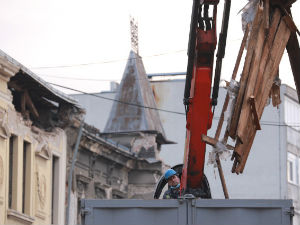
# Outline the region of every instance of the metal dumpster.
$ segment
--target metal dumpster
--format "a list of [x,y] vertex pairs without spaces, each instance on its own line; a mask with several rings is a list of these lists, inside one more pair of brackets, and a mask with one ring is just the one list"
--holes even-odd
[[293,213],[292,200],[241,200],[233,199],[229,200],[201,199],[160,200],[102,200],[84,199],[81,203],[82,224],[90,225],[103,224],[119,225],[123,224],[138,225],[176,224],[221,225],[291,225]]

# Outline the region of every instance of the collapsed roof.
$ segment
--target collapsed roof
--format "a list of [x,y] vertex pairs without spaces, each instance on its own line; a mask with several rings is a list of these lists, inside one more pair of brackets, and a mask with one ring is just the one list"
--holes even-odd
[[4,52],[0,50],[0,65],[2,69],[9,65],[14,68],[14,71],[19,71],[9,79],[8,86],[13,96],[13,103],[17,111],[19,111],[26,120],[30,119],[36,127],[42,127],[47,130],[50,130],[54,127],[65,127],[71,121],[75,114],[82,115],[85,111],[78,105],[77,101],[65,94],[55,89],[27,68],[9,56]]

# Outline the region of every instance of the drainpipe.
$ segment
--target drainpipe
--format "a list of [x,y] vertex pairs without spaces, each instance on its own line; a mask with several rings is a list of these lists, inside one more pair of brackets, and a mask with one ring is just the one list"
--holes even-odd
[[83,118],[80,125],[79,132],[77,138],[75,147],[73,156],[71,168],[69,173],[68,184],[67,202],[66,219],[66,225],[69,225],[70,205],[70,197],[72,184],[73,172],[74,169],[77,156],[79,145],[82,134],[83,127],[84,123],[84,118]]

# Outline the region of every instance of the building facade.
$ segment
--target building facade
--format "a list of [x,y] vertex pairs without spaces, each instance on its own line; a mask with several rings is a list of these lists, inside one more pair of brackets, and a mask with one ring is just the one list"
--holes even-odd
[[[75,181],[72,185],[70,210],[68,212],[69,224],[81,224],[80,200],[85,198],[98,199],[153,199],[155,187],[162,174],[165,169],[165,165],[159,157],[159,152],[163,144],[172,143],[166,139],[163,127],[158,112],[145,107],[145,105],[156,108],[155,102],[152,90],[146,75],[144,67],[141,59],[136,52],[131,51],[128,60],[122,80],[116,96],[113,100],[114,104],[110,105],[103,105],[98,102],[96,108],[93,104],[89,105],[95,110],[94,121],[87,117],[79,147],[74,170],[74,176]],[[75,143],[77,138],[78,129],[70,127],[67,130],[68,143],[67,170],[69,171],[71,166]],[[96,114],[98,110],[103,111],[103,106],[109,111],[108,115],[103,117]],[[105,128],[100,130],[94,127],[102,122],[106,123]],[[87,105],[82,104],[84,108]]]
[[[69,224],[81,224],[80,200],[85,198],[92,199],[152,199],[156,184],[161,176],[164,169],[164,165],[161,160],[147,160],[138,156],[132,152],[128,148],[109,139],[104,139],[101,135],[99,131],[89,125],[85,124],[78,151],[74,172],[74,180],[71,193],[71,200],[69,216]],[[68,155],[68,168],[70,168],[72,154]],[[72,130],[67,130],[67,136],[70,136]]]
[[[67,139],[64,128],[72,122],[72,115],[75,115],[78,110],[74,100],[52,88],[19,63],[0,50],[0,224],[64,224],[65,214],[65,188]],[[65,116],[70,114],[70,118]]]

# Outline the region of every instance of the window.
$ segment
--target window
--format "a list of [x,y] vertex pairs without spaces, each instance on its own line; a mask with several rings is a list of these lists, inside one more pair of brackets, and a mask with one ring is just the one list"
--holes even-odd
[[51,224],[58,224],[58,210],[59,198],[58,200],[59,192],[59,158],[53,155],[52,160],[52,211],[51,220]]
[[293,145],[299,148],[300,146],[300,132],[294,129],[293,128],[288,126],[287,129],[287,141],[288,143]]
[[23,140],[19,137],[12,135],[9,141],[9,185],[8,194],[9,192],[8,200],[8,204],[9,208],[17,211],[24,214],[32,215],[32,208],[33,186],[33,155],[30,143]]
[[285,99],[285,106],[284,104],[285,110],[285,123],[289,126],[290,126],[299,131],[300,131],[300,116],[299,118],[300,112],[300,106],[298,103],[287,97]]
[[288,180],[288,182],[293,183],[291,184],[299,185],[299,160],[297,156],[293,154],[288,152],[287,170]]
[[23,190],[22,197],[22,213],[25,213],[25,197],[26,181],[26,156],[27,150],[26,148],[28,143],[24,142],[23,147],[23,173],[22,190]]
[[32,207],[31,200],[33,196],[33,189],[32,191],[33,185],[33,164],[32,147],[30,143],[25,141],[23,143],[23,187],[22,206],[22,213],[29,215],[32,215]]
[[12,192],[13,182],[13,159],[14,151],[13,153],[14,146],[14,142],[15,136],[12,135],[10,138],[9,143],[9,189],[8,204],[9,208],[12,208],[13,190]]

